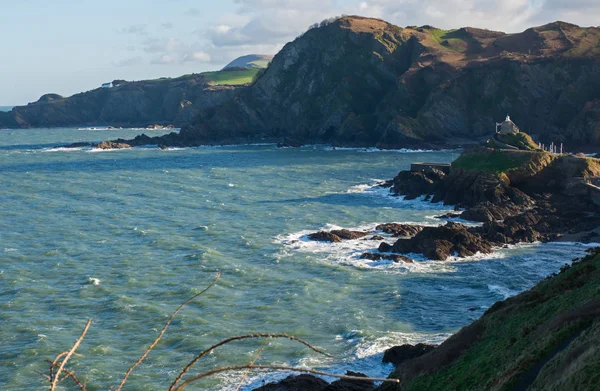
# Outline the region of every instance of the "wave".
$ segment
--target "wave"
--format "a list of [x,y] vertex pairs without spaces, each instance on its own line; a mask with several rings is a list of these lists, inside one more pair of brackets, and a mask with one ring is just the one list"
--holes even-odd
[[309,144],[298,147],[301,150],[312,150],[335,151],[352,151],[370,153],[388,152],[391,153],[430,153],[441,152],[439,153],[448,152],[460,152],[464,149],[459,148],[455,149],[412,149],[408,148],[390,149],[382,149],[374,147],[337,147],[325,144]]
[[[394,369],[394,365],[381,362],[384,351],[392,347],[407,344],[425,343],[430,344],[440,344],[450,337],[450,333],[387,332],[381,337],[365,336],[361,330],[353,330],[347,333],[335,336],[336,340],[347,347],[343,350],[351,352],[344,357],[340,358],[344,361],[339,363],[340,357],[336,361],[319,355],[314,355],[301,359],[295,363],[286,362],[277,364],[315,369],[336,374],[344,374],[348,371],[359,372],[371,377],[386,378]],[[301,373],[289,371],[277,372],[273,371],[263,374],[257,374],[249,376],[242,390],[249,391],[268,383],[280,381],[291,375],[297,375]],[[218,390],[227,391],[235,390],[241,378],[239,374],[228,374],[221,376],[224,385]],[[330,382],[338,379],[325,376],[316,376]]]

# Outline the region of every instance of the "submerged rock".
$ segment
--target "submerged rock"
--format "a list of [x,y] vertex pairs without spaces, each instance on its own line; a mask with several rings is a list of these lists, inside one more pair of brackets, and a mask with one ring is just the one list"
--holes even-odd
[[391,254],[369,253],[363,253],[360,258],[363,259],[367,259],[376,261],[379,260],[391,260],[397,263],[401,262],[408,263],[414,263],[413,260],[405,256],[397,254]]

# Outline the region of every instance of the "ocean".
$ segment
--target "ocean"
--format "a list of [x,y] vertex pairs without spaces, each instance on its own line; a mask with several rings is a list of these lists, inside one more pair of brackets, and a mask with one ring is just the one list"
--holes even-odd
[[[380,241],[358,239],[335,245],[307,241],[306,233],[332,228],[369,229],[382,222],[407,222],[431,225],[444,223],[433,217],[451,210],[449,206],[389,196],[388,191],[374,186],[379,180],[389,179],[414,161],[451,162],[460,151],[381,151],[370,149],[337,149],[325,146],[279,149],[272,145],[248,145],[160,150],[154,147],[99,152],[85,148],[69,150],[59,147],[72,142],[134,137],[140,130],[83,131],[74,129],[0,130],[1,213],[0,224],[0,386],[4,390],[38,390],[47,382],[38,372],[48,373],[47,360],[72,347],[89,317],[93,320],[88,334],[68,366],[87,382],[89,391],[117,385],[125,372],[156,337],[173,310],[206,287],[220,271],[223,275],[214,287],[182,309],[148,359],[133,372],[128,381],[128,389],[163,390],[198,352],[227,337],[257,332],[284,333],[300,337],[336,357],[324,357],[288,340],[239,341],[219,348],[199,362],[191,373],[200,373],[218,366],[247,364],[265,346],[257,364],[306,366],[336,373],[352,370],[385,377],[393,368],[381,364],[382,351],[394,345],[422,342],[438,343],[477,318],[494,303],[529,288],[569,260],[582,255],[587,246],[575,243],[523,245],[500,249],[495,254],[440,262],[417,258],[414,264],[361,260],[361,253],[375,250]],[[198,390],[234,390],[242,374],[228,372],[187,387]],[[249,375],[245,390],[287,376],[288,372]]]

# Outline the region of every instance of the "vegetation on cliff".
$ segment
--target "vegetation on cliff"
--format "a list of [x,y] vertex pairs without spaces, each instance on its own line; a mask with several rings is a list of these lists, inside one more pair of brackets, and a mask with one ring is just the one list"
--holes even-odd
[[460,389],[495,390],[556,389],[595,389],[600,383],[600,355],[597,350],[600,343],[600,252],[595,248],[590,254],[570,267],[565,266],[558,275],[543,281],[530,290],[494,305],[477,321],[463,329],[434,350],[418,358],[401,363],[392,376],[401,379],[401,385],[384,385],[381,390],[437,390]]

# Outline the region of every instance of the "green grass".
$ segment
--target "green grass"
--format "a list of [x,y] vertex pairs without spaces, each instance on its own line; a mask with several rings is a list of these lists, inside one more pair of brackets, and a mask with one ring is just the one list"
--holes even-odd
[[[403,390],[423,390],[490,389],[511,390],[520,378],[537,364],[550,356],[561,343],[575,338],[573,345],[588,346],[592,349],[598,338],[600,325],[590,309],[587,316],[567,317],[566,314],[600,297],[600,254],[592,254],[552,278],[543,281],[529,291],[494,305],[478,322],[482,323],[484,330],[477,341],[448,365],[431,374],[418,376],[404,383]],[[559,384],[570,384],[566,389],[587,389],[586,385],[592,384],[600,377],[593,369],[599,366],[597,353],[593,361],[583,355],[576,366],[567,367],[576,360],[568,349],[576,349],[570,347],[560,352],[536,378],[537,385],[542,389]]]
[[491,151],[483,150],[463,152],[452,164],[452,168],[487,172],[496,173],[502,173],[512,169],[523,167],[526,164],[535,156],[535,153],[523,151],[518,151],[496,150]]
[[230,70],[210,72],[205,72],[200,75],[206,77],[211,85],[241,85],[251,83],[256,74],[261,70],[259,69],[246,69],[242,70]]
[[[538,150],[538,146],[529,135],[523,132],[519,132],[519,133],[499,134],[497,136],[500,142],[517,147],[521,150],[529,150],[533,151]],[[493,139],[491,142],[493,143]]]

